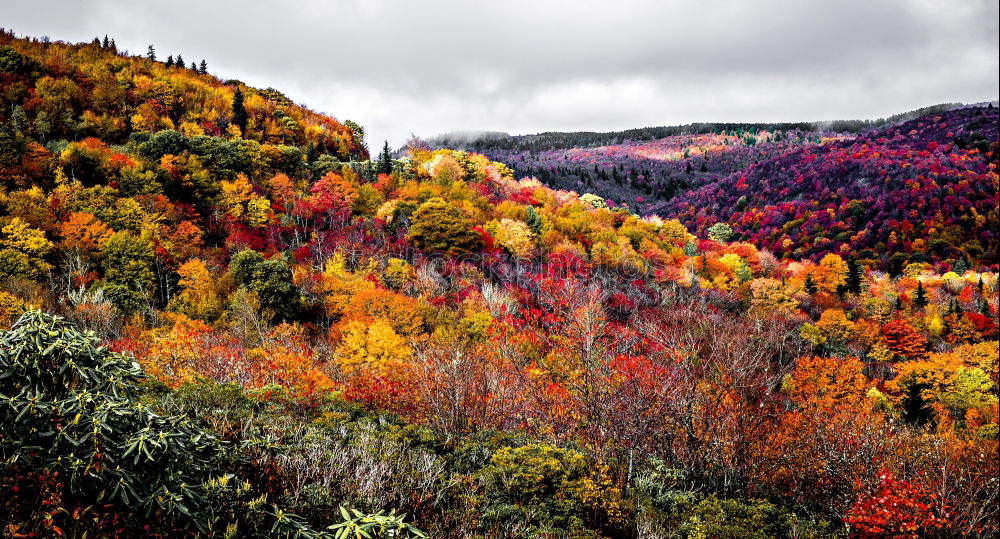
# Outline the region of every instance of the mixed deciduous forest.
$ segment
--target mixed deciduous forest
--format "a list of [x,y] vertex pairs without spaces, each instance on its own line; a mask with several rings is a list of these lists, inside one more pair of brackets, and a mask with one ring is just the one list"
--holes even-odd
[[0,529],[9,537],[612,537],[995,537],[1000,531],[998,448],[998,113],[992,106],[938,107],[882,122],[656,128],[612,138],[575,136],[465,150],[420,143],[370,156],[362,126],[311,111],[276,91],[213,77],[205,66],[156,52],[127,55],[108,37],[80,44],[17,37],[0,32]]

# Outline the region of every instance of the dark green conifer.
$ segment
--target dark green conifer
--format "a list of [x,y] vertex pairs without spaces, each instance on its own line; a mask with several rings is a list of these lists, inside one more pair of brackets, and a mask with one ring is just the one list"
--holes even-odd
[[306,150],[306,160],[307,164],[311,165],[316,160],[318,156],[318,152],[315,145],[313,141],[309,141]]
[[848,269],[845,283],[847,292],[858,294],[862,292],[863,273],[863,269],[854,257],[850,257],[847,261],[847,265]]
[[385,141],[383,148],[379,155],[377,166],[377,173],[382,174],[392,174],[392,165],[393,161],[390,149],[387,141]]
[[818,292],[818,288],[813,278],[811,273],[807,274],[804,283],[804,289],[807,294],[813,295]]
[[238,86],[235,89],[232,104],[232,123],[239,127],[243,131],[245,130],[248,117],[244,104],[244,94]]
[[922,281],[918,281],[918,286],[916,290],[916,294],[913,301],[914,305],[920,308],[927,306],[929,302],[926,296],[926,293],[922,285]]
[[964,254],[953,266],[951,270],[960,276],[963,276],[969,268],[967,259]]

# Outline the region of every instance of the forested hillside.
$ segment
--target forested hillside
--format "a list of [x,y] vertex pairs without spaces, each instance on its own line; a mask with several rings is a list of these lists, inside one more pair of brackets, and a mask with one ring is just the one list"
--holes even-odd
[[757,130],[750,125],[712,133],[677,135],[645,142],[628,142],[592,148],[571,148],[534,153],[526,151],[515,153],[493,149],[486,155],[510,166],[517,176],[535,177],[552,188],[587,191],[599,195],[613,205],[620,205],[642,215],[668,215],[671,210],[669,203],[673,198],[788,152],[793,149],[848,137],[848,134],[814,132],[797,130]]
[[827,253],[852,252],[897,275],[908,261],[953,262],[963,257],[995,267],[998,263],[1000,219],[998,215],[998,114],[996,108],[972,107],[927,116],[854,138],[801,149],[751,167],[681,195],[666,209],[694,230],[703,230],[719,220],[731,224],[739,237],[780,254],[817,258]]
[[[943,113],[882,134],[820,138],[793,131],[688,135],[642,149],[695,160],[698,179],[674,215],[641,216],[588,190],[549,187],[479,153],[410,145],[402,158],[369,158],[360,126],[311,112],[280,95],[157,60],[118,54],[111,40],[77,45],[0,36],[0,452],[0,510],[4,536],[53,536],[398,537],[990,537],[998,534],[998,278],[988,199],[996,200],[996,112],[985,108]],[[851,220],[854,197],[860,199],[858,230],[910,203],[918,213],[892,243],[862,239],[819,245],[819,232],[771,237],[778,218],[841,232],[813,215]],[[918,193],[882,202],[877,191],[815,190],[811,213],[768,213],[774,187],[824,175],[875,184],[890,177]],[[728,211],[721,197],[692,212],[687,206],[730,184],[714,170],[744,170],[747,201]],[[843,174],[836,160],[867,163],[865,172]],[[917,239],[959,236],[945,248]],[[983,220],[961,220],[975,210]]]

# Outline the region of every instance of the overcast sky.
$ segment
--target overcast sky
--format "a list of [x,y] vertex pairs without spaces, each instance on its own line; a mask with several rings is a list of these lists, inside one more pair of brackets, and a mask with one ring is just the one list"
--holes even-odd
[[206,59],[211,72],[223,78],[238,78],[256,87],[274,87],[309,108],[363,124],[373,150],[385,139],[399,147],[411,133],[423,136],[461,130],[493,130],[522,133],[556,130],[608,130],[703,121],[801,121],[879,117],[942,102],[995,100],[1000,92],[997,0],[721,1],[633,1],[457,0],[453,1],[307,0],[265,2],[248,0],[172,0],[168,2],[97,0],[4,0],[0,5],[0,25],[22,34],[74,42],[108,34],[116,39],[119,49],[141,54],[153,43],[160,57],[180,53],[186,61]]

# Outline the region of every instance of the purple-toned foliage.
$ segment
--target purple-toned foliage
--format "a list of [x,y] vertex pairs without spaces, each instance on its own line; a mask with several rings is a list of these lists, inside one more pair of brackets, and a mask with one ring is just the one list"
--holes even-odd
[[780,255],[817,259],[828,253],[856,252],[863,258],[880,260],[885,266],[899,266],[904,260],[937,261],[956,260],[964,254],[987,265],[997,265],[997,109],[980,107],[960,109],[928,116],[857,137],[798,149],[683,193],[668,204],[664,214],[680,218],[692,231],[700,234],[715,222],[725,221],[733,226],[737,239],[751,241]]

